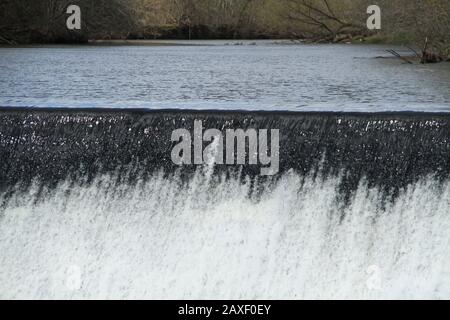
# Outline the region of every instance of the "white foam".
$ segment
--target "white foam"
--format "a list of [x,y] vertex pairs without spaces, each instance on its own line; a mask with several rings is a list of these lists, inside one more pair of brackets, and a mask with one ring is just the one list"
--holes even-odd
[[450,298],[450,183],[439,184],[432,178],[424,179],[403,192],[395,202],[382,207],[379,192],[361,184],[349,206],[345,208],[336,200],[338,179],[304,179],[292,173],[288,174],[273,188],[267,187],[259,201],[247,196],[249,186],[232,179],[213,185],[210,173],[197,175],[187,187],[180,187],[181,181],[176,178],[167,179],[161,174],[134,186],[120,184],[114,187],[115,178],[108,176],[98,177],[92,185],[63,183],[55,190],[38,195],[38,187],[34,186],[26,193],[17,193],[8,201],[0,219],[0,298],[74,299],[85,298],[231,299],[368,298]]

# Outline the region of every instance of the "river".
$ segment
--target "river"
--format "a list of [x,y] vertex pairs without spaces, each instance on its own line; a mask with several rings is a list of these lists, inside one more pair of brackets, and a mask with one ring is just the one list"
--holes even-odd
[[[328,111],[450,111],[450,63],[431,65],[410,65],[391,57],[385,50],[392,47],[380,45],[293,45],[288,42],[258,41],[235,42],[225,41],[198,41],[189,43],[169,42],[163,45],[119,46],[50,46],[18,48],[0,48],[0,106],[70,107],[171,108],[259,110]],[[394,48],[400,52],[409,53],[401,48]]]
[[[49,46],[0,49],[0,132],[0,299],[326,299],[450,299],[450,64],[410,65],[389,56],[381,45],[303,45],[265,41],[234,43],[210,41],[182,43],[147,43],[143,45]],[[186,144],[201,155],[206,139],[195,125],[222,132],[248,131],[275,134],[278,144],[271,144],[270,154],[280,172],[270,177],[261,176],[258,165],[228,165],[206,161],[201,165],[178,166],[173,160],[173,133],[181,129],[195,140]],[[220,152],[220,140],[209,152]]]

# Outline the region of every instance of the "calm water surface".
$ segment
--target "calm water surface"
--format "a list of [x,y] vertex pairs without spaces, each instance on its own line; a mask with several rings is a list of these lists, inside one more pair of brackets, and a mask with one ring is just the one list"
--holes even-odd
[[376,57],[390,57],[384,50],[391,47],[368,45],[291,45],[269,42],[245,43],[239,46],[217,42],[199,42],[194,46],[84,46],[16,48],[0,48],[0,106],[68,107],[122,107],[163,108],[297,110],[313,110],[382,111],[389,110],[450,111],[450,63],[431,65],[408,65],[397,59],[381,59]]

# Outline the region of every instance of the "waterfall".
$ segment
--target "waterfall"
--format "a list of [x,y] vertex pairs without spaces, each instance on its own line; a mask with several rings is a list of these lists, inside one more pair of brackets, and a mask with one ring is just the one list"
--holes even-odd
[[[299,113],[176,111],[48,109],[11,109],[0,110],[0,293],[0,298],[60,298],[251,299],[367,298],[382,299],[407,298],[450,298],[450,116],[443,114],[405,113],[363,114],[351,113]],[[280,129],[280,173],[272,177],[260,177],[258,168],[207,164],[200,166],[175,166],[170,159],[172,129],[181,128],[192,130],[194,119],[201,119],[207,128]]]

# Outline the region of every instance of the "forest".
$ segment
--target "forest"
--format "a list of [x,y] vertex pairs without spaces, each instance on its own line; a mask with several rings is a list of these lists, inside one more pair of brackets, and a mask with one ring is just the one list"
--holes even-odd
[[[1,0],[0,5],[0,44],[54,43],[79,43],[94,39],[265,39],[288,39],[315,42],[376,42],[406,44],[422,49],[427,38],[426,50],[437,54],[445,60],[450,56],[450,0],[444,0],[281,0],[88,0]],[[372,4],[378,4],[382,10],[382,29],[376,32],[366,29],[367,7]],[[67,7],[72,4],[80,6],[82,13],[82,27],[80,31],[71,31],[66,28]]]

